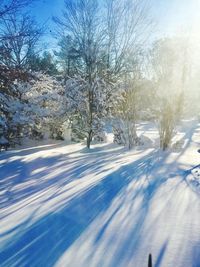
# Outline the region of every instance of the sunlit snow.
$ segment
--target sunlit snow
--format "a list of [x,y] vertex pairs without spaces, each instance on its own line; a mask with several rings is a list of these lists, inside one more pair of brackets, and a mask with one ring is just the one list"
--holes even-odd
[[[182,150],[164,152],[152,147],[148,148],[142,146],[129,151],[123,147],[108,143],[92,146],[91,152],[87,151],[83,144],[67,144],[60,142],[49,145],[42,145],[17,149],[13,151],[3,152],[0,155],[1,192],[0,197],[0,248],[1,266],[32,267],[40,266],[107,267],[136,267],[147,266],[148,254],[152,254],[154,267],[200,267],[200,261],[200,166],[200,155],[197,151],[200,144],[200,125],[196,120],[191,121],[184,121],[183,126],[179,128],[176,138],[184,138]],[[142,123],[139,128],[139,133],[148,136],[156,145],[158,136],[153,125]]]

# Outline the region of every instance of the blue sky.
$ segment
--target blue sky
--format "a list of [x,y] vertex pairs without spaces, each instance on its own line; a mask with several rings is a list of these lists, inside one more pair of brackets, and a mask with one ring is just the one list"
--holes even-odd
[[50,32],[50,29],[53,33],[54,32],[55,26],[54,22],[52,20],[52,16],[61,16],[64,4],[64,0],[37,0],[31,7],[30,9],[31,13],[35,18],[38,22],[40,24],[45,24],[45,29],[47,33],[44,39],[47,43],[49,47],[47,48],[51,49],[55,49],[56,47],[56,40],[55,40]]
[[[156,31],[158,36],[162,36],[171,35],[178,32],[184,32],[188,31],[189,32],[200,23],[199,19],[200,9],[200,0],[150,0],[152,8],[152,16],[155,21],[157,25],[157,29]],[[31,12],[36,18],[40,23],[44,23],[45,21],[49,28],[49,29],[53,30],[55,26],[51,19],[53,15],[58,16],[62,14],[62,10],[64,6],[64,0],[38,0],[31,9]],[[52,42],[53,38],[49,36],[48,39],[51,44]],[[55,40],[54,42],[53,42],[55,47]]]
[[48,20],[49,20],[48,22],[51,26],[51,19],[53,15],[59,15],[63,12],[62,11],[64,4],[64,0],[38,0],[32,5],[31,9],[31,13],[41,22],[44,22]]

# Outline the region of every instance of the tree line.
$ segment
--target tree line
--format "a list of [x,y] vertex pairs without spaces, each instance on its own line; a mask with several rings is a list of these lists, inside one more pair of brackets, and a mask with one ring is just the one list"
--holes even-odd
[[149,120],[157,123],[160,137],[160,147],[164,150],[170,146],[176,127],[184,113],[185,102],[187,98],[188,81],[191,74],[188,56],[188,48],[181,38],[160,38],[152,42],[155,25],[152,20],[149,3],[147,0],[105,0],[100,2],[96,0],[66,0],[62,16],[52,18],[56,26],[55,35],[58,41],[56,51],[46,52],[41,43],[45,35],[45,27],[38,24],[31,15],[27,13],[27,5],[31,5],[34,1],[26,0],[12,0],[0,3],[0,135],[14,142],[24,136],[32,138],[42,138],[48,130],[51,138],[62,138],[63,129],[64,125],[72,129],[72,140],[86,140],[87,147],[90,148],[92,140],[103,141],[106,124],[112,125],[115,142],[131,148],[142,143],[141,139],[137,134],[137,126],[140,121]]

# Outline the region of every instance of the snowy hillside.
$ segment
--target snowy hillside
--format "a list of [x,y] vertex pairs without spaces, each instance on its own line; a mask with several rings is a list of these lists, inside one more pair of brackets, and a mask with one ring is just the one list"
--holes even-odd
[[[181,149],[170,152],[163,152],[155,148],[142,146],[129,151],[123,147],[108,143],[100,145],[93,145],[90,153],[82,144],[73,144],[67,145],[61,141],[53,144],[21,148],[0,153],[0,257],[0,267],[48,267],[53,266],[72,267],[138,267],[147,266],[148,254],[152,253],[154,267],[200,267],[200,196],[198,172],[199,172],[200,156],[197,152],[200,145],[200,124],[196,121],[185,121],[175,138],[184,140]],[[155,128],[151,125],[140,124],[139,133],[149,137],[156,144],[158,136]]]

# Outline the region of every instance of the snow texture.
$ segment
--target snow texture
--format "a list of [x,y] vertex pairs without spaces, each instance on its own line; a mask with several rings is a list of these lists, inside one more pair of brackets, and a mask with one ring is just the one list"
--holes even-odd
[[[200,156],[197,152],[200,142],[200,125],[195,121],[185,121],[178,134],[178,138],[184,138],[185,142],[181,151],[162,152],[154,148],[138,147],[130,151],[123,147],[107,143],[92,146],[91,151],[86,150],[82,144],[72,144],[66,145],[62,142],[47,145],[39,143],[35,146],[21,148],[11,151],[1,153],[0,160],[1,191],[0,196],[1,209],[0,214],[0,267],[48,267],[52,266],[95,267],[136,267],[147,266],[149,252],[153,257],[153,267],[200,267],[200,195],[193,185],[194,180],[199,182],[200,167],[199,166]],[[158,135],[154,126],[150,124],[144,123],[139,126],[139,134],[147,136],[156,143]]]

